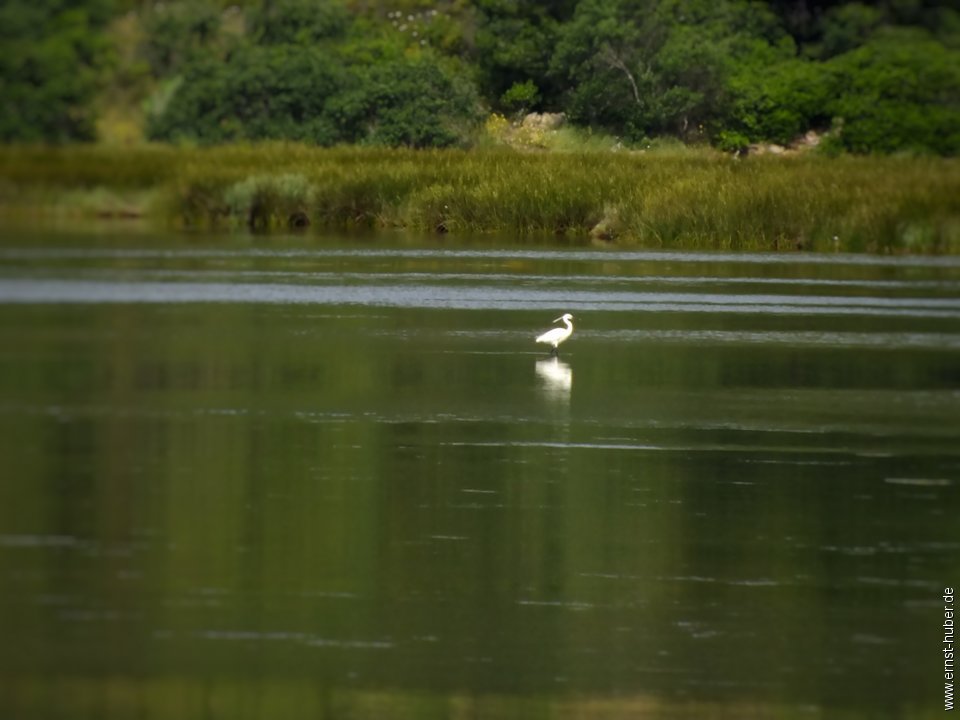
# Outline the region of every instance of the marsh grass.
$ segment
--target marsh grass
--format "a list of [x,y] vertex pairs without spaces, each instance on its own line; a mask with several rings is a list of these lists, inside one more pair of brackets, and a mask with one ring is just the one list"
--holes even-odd
[[309,213],[313,204],[313,188],[305,176],[299,173],[284,173],[273,175],[252,175],[230,185],[223,194],[226,214],[233,219],[242,220],[250,229],[268,229],[286,226],[303,227],[309,224]]
[[960,161],[928,158],[805,157],[736,159],[713,152],[579,152],[529,153],[499,149],[428,151],[358,148],[321,149],[289,144],[260,144],[199,149],[160,147],[129,149],[90,147],[0,149],[0,207],[52,205],[85,213],[111,198],[133,198],[145,204],[138,210],[175,225],[264,229],[297,227],[376,228],[393,227],[433,233],[505,233],[517,236],[563,235],[577,240],[670,248],[849,250],[879,252],[960,252]]

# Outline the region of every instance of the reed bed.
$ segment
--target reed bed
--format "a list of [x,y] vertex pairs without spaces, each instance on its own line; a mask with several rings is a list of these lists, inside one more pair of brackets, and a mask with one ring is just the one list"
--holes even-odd
[[203,148],[147,147],[123,150],[96,146],[57,148],[0,148],[0,207],[10,207],[41,196],[49,202],[78,195],[141,193],[144,214],[177,226],[278,228],[403,228],[418,232],[462,234],[505,233],[526,237],[560,234],[581,240],[666,248],[845,250],[849,251],[960,253],[960,161],[913,157],[763,157],[739,159],[716,153],[521,153],[506,150],[426,151],[362,148],[319,149],[290,143]]

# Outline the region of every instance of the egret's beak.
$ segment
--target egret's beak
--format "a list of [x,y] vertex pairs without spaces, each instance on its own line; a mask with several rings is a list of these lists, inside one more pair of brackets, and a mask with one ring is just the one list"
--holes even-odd
[[553,321],[551,321],[555,323],[561,321],[563,318],[563,316],[560,316]]

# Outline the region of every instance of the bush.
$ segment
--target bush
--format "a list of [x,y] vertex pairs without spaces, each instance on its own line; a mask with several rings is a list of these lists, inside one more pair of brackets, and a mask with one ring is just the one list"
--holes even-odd
[[73,3],[73,9],[51,9],[50,4],[15,1],[0,4],[0,97],[0,142],[23,141],[52,141],[93,140],[95,135],[94,97],[99,87],[99,71],[107,65],[109,50],[101,26],[109,15],[96,3]]
[[572,21],[562,26],[550,70],[569,87],[565,108],[571,121],[599,125],[634,139],[665,133],[696,140],[707,126],[724,117],[729,96],[728,80],[739,68],[749,65],[766,67],[791,55],[794,47],[763,4],[732,0],[681,2],[677,0],[582,0]]
[[206,144],[237,140],[286,139],[329,145],[352,138],[327,110],[327,101],[351,84],[351,74],[318,48],[287,45],[269,47],[246,47],[238,49],[223,63],[210,58],[197,58],[184,69],[183,78],[160,113],[149,117],[148,134],[153,140],[192,141]]
[[882,10],[868,6],[858,2],[853,2],[835,7],[826,12],[821,22],[822,28],[822,39],[818,51],[819,56],[826,59],[852,50],[867,42],[884,20],[884,14]]
[[784,145],[811,128],[827,127],[830,123],[829,104],[835,94],[835,76],[821,64],[799,59],[793,59],[768,67],[751,66],[736,74],[730,81],[730,112],[725,121],[724,130],[741,136],[749,142],[769,141]]
[[475,49],[472,60],[477,66],[479,83],[485,94],[494,102],[517,85],[529,81],[536,83],[541,95],[551,100],[557,93],[548,77],[550,57],[556,42],[558,24],[549,14],[545,3],[530,3],[478,2],[479,10],[475,40]]
[[444,147],[465,143],[473,133],[481,118],[479,100],[472,85],[439,63],[431,55],[422,55],[387,65],[376,65],[369,69],[356,90],[334,100],[332,112],[351,128],[351,134],[373,144],[419,148]]
[[522,113],[531,108],[538,102],[540,97],[538,89],[535,83],[531,79],[521,83],[515,83],[501,96],[500,101],[501,105],[507,109],[518,113]]
[[281,44],[270,46],[247,46],[236,50],[224,63],[199,56],[185,67],[181,82],[162,88],[170,97],[157,96],[148,126],[149,137],[158,140],[195,142],[207,144],[241,140],[282,139],[329,145],[344,142],[365,142],[389,146],[442,147],[467,142],[478,119],[479,101],[471,85],[427,54],[352,70],[337,61],[335,56],[320,47]]
[[922,35],[888,32],[875,38],[862,47],[833,59],[829,65],[842,92],[829,107],[833,114],[842,119],[842,131],[837,139],[845,149],[856,152],[879,152],[888,153],[906,150],[951,155],[960,154],[960,53]]
[[341,37],[345,34],[350,24],[350,16],[345,7],[334,0],[272,0],[264,3],[251,13],[248,23],[248,31],[257,42],[263,44],[280,44],[289,43],[308,44]]
[[144,25],[146,40],[142,51],[155,76],[161,76],[177,71],[195,54],[212,45],[219,35],[222,20],[217,6],[206,0],[199,2],[185,2],[169,4],[158,4],[145,14]]

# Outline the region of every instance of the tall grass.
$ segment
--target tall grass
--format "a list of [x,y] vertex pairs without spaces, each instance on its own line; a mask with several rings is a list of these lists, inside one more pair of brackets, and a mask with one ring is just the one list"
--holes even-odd
[[960,252],[960,161],[929,158],[805,157],[736,159],[712,152],[688,153],[522,153],[508,150],[458,151],[419,151],[361,148],[321,149],[289,144],[260,144],[200,149],[159,147],[124,149],[100,147],[38,148],[0,148],[0,207],[15,205],[26,196],[66,197],[79,190],[120,193],[154,188],[147,214],[177,225],[270,228],[311,225],[317,227],[400,227],[422,232],[463,233],[562,234],[588,241],[659,247],[844,250],[883,252]]

